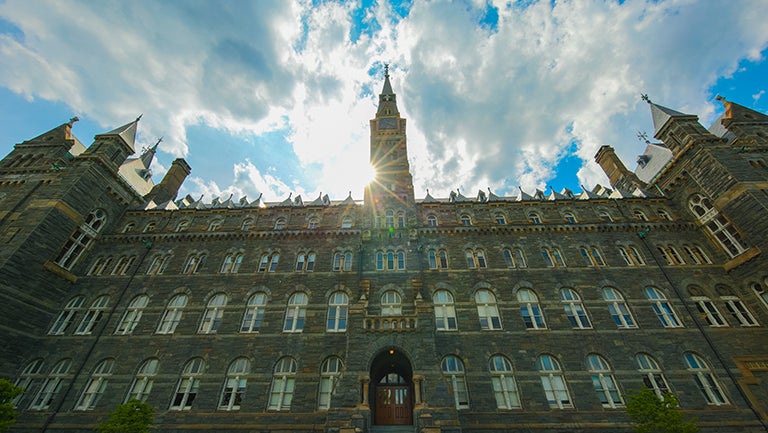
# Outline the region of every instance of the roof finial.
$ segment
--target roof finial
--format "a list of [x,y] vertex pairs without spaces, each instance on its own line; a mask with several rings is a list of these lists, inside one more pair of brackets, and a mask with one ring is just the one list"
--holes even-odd
[[137,122],[142,118],[143,114],[140,114],[136,119],[135,121]]
[[643,131],[638,131],[636,135],[636,137],[640,140],[644,141],[646,144],[650,144],[647,133]]
[[70,118],[69,123],[68,121],[70,127],[76,122],[80,120],[78,116],[73,116],[75,117]]
[[648,96],[648,94],[646,93],[642,94],[641,95],[641,99],[649,104],[652,104],[652,102]]
[[155,144],[155,148],[157,146],[162,142],[164,137],[160,137]]
[[389,78],[389,63],[386,63],[384,64],[385,78]]

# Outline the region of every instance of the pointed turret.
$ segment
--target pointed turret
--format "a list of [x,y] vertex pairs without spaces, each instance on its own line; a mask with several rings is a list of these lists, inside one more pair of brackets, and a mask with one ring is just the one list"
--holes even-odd
[[697,116],[693,115],[685,114],[657,104],[649,102],[654,128],[654,135],[657,139],[659,133],[671,118],[683,119],[689,119],[698,120]]
[[116,136],[120,138],[129,146],[132,151],[135,151],[135,140],[137,129],[138,123],[142,116],[140,114],[135,120],[117,128],[113,129],[113,130],[96,136],[97,138],[101,136]]
[[148,149],[144,151],[140,157],[142,163],[146,169],[149,169],[152,162],[156,153],[158,146],[162,140],[161,137],[155,144]]
[[700,124],[696,115],[682,113],[654,103],[644,94],[641,98],[649,104],[654,125],[654,137],[662,141],[667,148],[676,156],[691,146],[707,143],[717,139],[709,131]]
[[94,142],[84,153],[85,156],[97,156],[110,163],[116,165],[115,170],[124,163],[129,156],[135,153],[135,141],[138,123],[141,118],[141,114],[133,121],[105,133],[94,136]]

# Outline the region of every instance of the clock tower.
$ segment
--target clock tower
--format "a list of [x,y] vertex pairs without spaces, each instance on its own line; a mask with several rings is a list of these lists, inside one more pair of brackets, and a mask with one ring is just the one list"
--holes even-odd
[[409,206],[414,203],[414,196],[412,176],[409,171],[406,136],[406,119],[401,118],[396,103],[396,96],[392,89],[389,78],[389,67],[385,65],[385,81],[380,95],[378,108],[375,118],[370,121],[371,136],[370,143],[370,162],[376,172],[375,178],[369,185],[365,192],[365,204],[380,210],[386,208]]

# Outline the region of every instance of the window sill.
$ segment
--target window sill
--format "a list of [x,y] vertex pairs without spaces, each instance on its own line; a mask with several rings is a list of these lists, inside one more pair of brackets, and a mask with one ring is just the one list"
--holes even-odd
[[73,283],[77,281],[78,277],[68,270],[53,262],[46,260],[43,265],[45,269],[63,279]]
[[729,271],[747,262],[761,253],[760,249],[756,247],[752,247],[747,250],[724,264],[723,266],[724,270]]

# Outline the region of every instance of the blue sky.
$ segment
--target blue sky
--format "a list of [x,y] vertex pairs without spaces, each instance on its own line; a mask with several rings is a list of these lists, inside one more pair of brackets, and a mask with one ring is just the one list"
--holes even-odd
[[519,185],[526,190],[592,187],[607,180],[592,159],[600,145],[611,144],[631,169],[644,146],[636,137],[638,130],[653,135],[650,113],[638,95],[647,92],[654,102],[698,116],[707,127],[722,110],[716,94],[764,113],[768,112],[767,80],[768,1],[742,0],[737,8],[726,2],[709,0],[449,1],[335,1],[287,0],[169,2],[0,0],[0,153],[7,154],[13,145],[79,116],[73,132],[88,145],[93,136],[143,115],[139,130],[139,148],[164,138],[153,171],[159,177],[174,158],[185,157],[194,170],[181,191],[196,197],[230,196],[282,200],[291,193],[312,200],[322,192],[333,199],[362,198],[369,143],[368,119],[373,118],[385,62],[389,64],[401,114],[408,119],[409,152],[417,197],[447,195],[458,188],[467,196],[489,187],[498,194],[517,195]]

